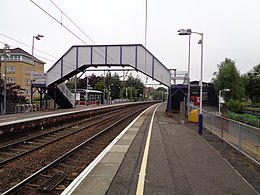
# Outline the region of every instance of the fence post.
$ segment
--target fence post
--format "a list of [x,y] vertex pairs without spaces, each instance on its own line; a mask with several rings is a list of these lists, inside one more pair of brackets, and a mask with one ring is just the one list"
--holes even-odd
[[222,124],[221,133],[221,139],[223,139],[223,135],[224,127],[224,121],[225,119],[221,117],[220,116],[220,120],[222,120]]
[[241,126],[242,126],[240,122],[239,124],[239,136],[238,149],[241,150],[242,134],[242,130]]
[[211,131],[213,131],[212,123],[213,117],[215,115],[211,114],[210,117],[210,121]]

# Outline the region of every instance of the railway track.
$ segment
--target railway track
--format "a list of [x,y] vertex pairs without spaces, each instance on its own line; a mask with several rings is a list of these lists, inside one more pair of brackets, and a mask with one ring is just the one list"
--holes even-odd
[[[118,112],[106,116],[102,116],[98,121],[97,116],[94,123],[83,126],[76,130],[83,129],[100,125],[102,120],[103,125],[107,126],[100,131],[95,133],[85,141],[81,143],[73,149],[59,157],[57,159],[35,173],[31,175],[18,184],[3,193],[4,194],[12,194],[16,193],[21,194],[39,194],[49,192],[47,193],[57,194],[64,190],[66,186],[68,186],[70,182],[74,180],[81,171],[107,146],[122,130],[120,127],[116,132],[110,130],[123,123],[127,120],[131,120],[131,118],[142,110],[148,106],[141,108],[137,108],[133,108],[130,110],[128,109],[122,112],[116,111]],[[52,139],[56,140],[57,139],[61,140],[65,136],[64,133],[58,133],[54,131],[50,133],[54,133],[49,140],[53,141]],[[121,118],[120,120],[112,124],[108,126],[109,122],[114,118]],[[34,149],[40,147],[38,144],[34,144]],[[75,130],[69,133],[74,134]],[[86,120],[85,122],[90,122],[90,120]],[[74,126],[77,124],[73,124],[70,128]],[[126,115],[125,113],[132,113]],[[18,144],[18,145],[23,143],[21,142]],[[33,149],[29,147],[31,151]],[[39,139],[37,138],[31,138],[34,139]],[[68,127],[64,129],[69,129]]]
[[[53,143],[71,135],[101,123],[106,123],[110,120],[116,117],[119,117],[125,113],[130,112],[132,112],[134,108],[129,108],[122,111],[118,111],[114,113],[107,113],[88,119],[83,120],[61,127],[58,128],[51,131],[42,133],[38,135],[28,138],[6,145],[0,147],[0,166],[1,166],[9,162],[27,154],[46,146],[47,145]],[[82,126],[79,125],[82,124]],[[90,124],[85,124],[88,123]]]

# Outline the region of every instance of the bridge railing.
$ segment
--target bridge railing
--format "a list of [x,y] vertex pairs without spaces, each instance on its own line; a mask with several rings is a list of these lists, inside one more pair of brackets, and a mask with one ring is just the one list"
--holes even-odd
[[210,112],[203,111],[203,123],[204,127],[212,132],[230,144],[234,147],[248,156],[258,164],[260,165],[260,129],[243,123],[226,118]]
[[75,98],[74,94],[70,92],[70,90],[66,87],[65,83],[62,83],[57,86],[63,93],[68,99],[71,103],[73,105],[75,105]]

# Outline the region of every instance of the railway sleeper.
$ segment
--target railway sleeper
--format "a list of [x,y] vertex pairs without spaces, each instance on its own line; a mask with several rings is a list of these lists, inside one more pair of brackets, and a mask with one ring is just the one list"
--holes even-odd
[[6,158],[2,158],[1,157],[6,157],[10,157],[14,156],[14,152],[10,151],[5,151],[7,152],[0,152],[0,154],[1,156],[0,158],[3,159],[4,159]]
[[64,180],[67,176],[68,175],[62,174],[57,174],[55,175],[48,179],[48,180],[38,187],[38,190],[43,191],[51,191]]

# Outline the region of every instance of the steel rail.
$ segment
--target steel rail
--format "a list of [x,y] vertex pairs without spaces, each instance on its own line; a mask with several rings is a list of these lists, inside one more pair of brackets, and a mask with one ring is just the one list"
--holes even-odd
[[[89,128],[96,125],[100,123],[100,121],[94,123],[80,128],[62,136],[54,139],[46,143],[44,143],[41,145],[20,153],[18,155],[16,152],[16,155],[1,161],[0,162],[0,166],[1,166],[9,162],[27,154],[46,146],[50,144],[55,142],[72,135],[77,133],[87,128]],[[76,124],[80,124],[76,122],[71,125],[69,125],[65,126],[53,131],[41,134],[31,138],[25,139],[21,141],[17,142],[13,144],[10,144],[1,148],[0,149],[7,149],[11,147],[15,147],[15,145],[22,144],[24,144],[24,142],[39,138],[44,136],[53,134],[66,129],[66,128],[74,126]],[[93,120],[97,118],[101,118],[107,115],[112,114],[110,113],[105,113],[107,114],[102,114],[102,116],[99,115],[93,118],[89,119],[84,119],[84,121],[80,121],[80,123],[83,123],[93,119]],[[108,118],[103,120],[102,123],[108,121],[116,116],[119,116],[123,114],[124,113],[129,112],[129,110],[124,111],[121,113],[114,113],[117,115],[109,117]],[[134,108],[130,109],[130,110],[134,110],[132,109]],[[12,149],[13,148],[9,149],[12,150]]]
[[137,111],[136,111],[119,120],[108,127],[107,127],[101,131],[91,137],[85,141],[69,151],[52,162],[41,169],[30,176],[13,187],[3,193],[2,195],[9,195],[14,194],[18,192],[22,189],[28,184],[32,182],[34,180],[39,176],[47,171],[48,171],[48,169],[56,165],[70,155],[77,151],[82,147],[99,136],[112,128],[118,124],[124,121],[130,117],[130,116],[134,115],[139,112],[141,111],[139,110]]

